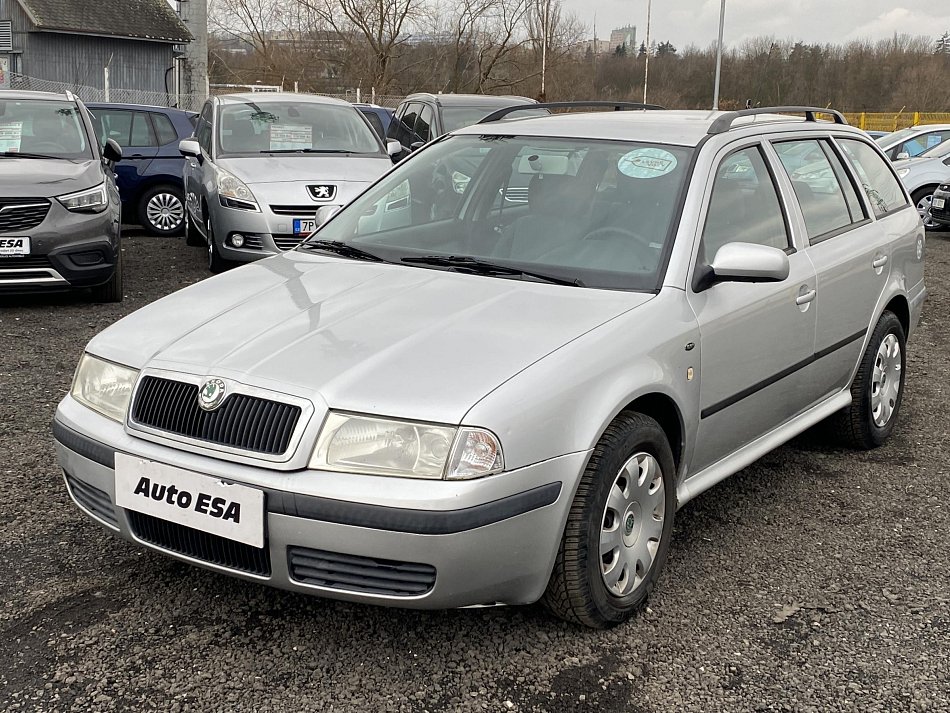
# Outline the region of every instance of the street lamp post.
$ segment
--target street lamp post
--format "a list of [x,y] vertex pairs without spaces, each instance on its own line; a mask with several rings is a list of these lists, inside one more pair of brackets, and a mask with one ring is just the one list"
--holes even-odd
[[721,0],[721,4],[719,28],[716,62],[714,88],[713,110],[718,110],[719,106],[720,83],[723,40],[725,4],[726,0]]
[[542,27],[542,56],[541,79],[541,83],[540,100],[546,101],[546,90],[545,86],[546,64],[547,41],[550,5],[550,0],[545,0],[543,8]]
[[649,71],[650,43],[650,30],[651,8],[652,0],[648,0],[645,48],[646,48],[645,59],[644,84],[643,97],[643,103],[646,104],[647,100],[648,79]]

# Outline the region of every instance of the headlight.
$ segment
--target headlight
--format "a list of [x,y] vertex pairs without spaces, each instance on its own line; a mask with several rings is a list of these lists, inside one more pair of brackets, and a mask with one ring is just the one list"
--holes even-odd
[[909,174],[910,170],[909,168],[902,168],[897,170],[897,173],[900,178],[903,178]]
[[502,451],[497,438],[486,430],[379,418],[370,416],[330,413],[320,434],[309,466],[314,469],[368,474],[439,479],[469,479],[500,472],[504,466]]
[[128,409],[134,385],[138,374],[136,370],[97,358],[88,354],[84,354],[75,373],[71,393],[74,398],[88,407],[118,422],[123,422]]
[[229,172],[219,168],[217,172],[217,186],[220,203],[227,207],[255,211],[259,210],[255,197],[246,184]]
[[108,198],[104,181],[96,187],[58,197],[58,201],[66,208],[71,211],[80,212],[92,212],[96,213],[104,211],[108,205]]

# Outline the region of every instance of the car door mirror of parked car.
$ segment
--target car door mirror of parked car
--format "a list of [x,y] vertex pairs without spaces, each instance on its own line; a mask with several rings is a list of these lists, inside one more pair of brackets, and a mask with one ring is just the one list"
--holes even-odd
[[724,245],[718,250],[710,266],[713,282],[776,282],[785,280],[788,276],[790,268],[787,254],[779,248],[751,243],[733,242]]
[[909,153],[907,152],[899,152],[896,156],[896,160],[902,160],[907,159],[911,157]]
[[401,144],[398,140],[390,139],[386,141],[386,146],[387,154],[391,157],[396,157],[404,150]]
[[179,152],[187,158],[196,158],[200,163],[201,159],[201,149],[197,140],[188,138],[190,139],[184,139],[179,142]]
[[421,141],[415,141],[417,142],[412,142],[409,147],[410,151],[415,151],[421,148],[425,145],[425,142]]
[[122,150],[117,142],[110,138],[105,141],[102,154],[104,159],[108,162],[114,164],[122,159]]

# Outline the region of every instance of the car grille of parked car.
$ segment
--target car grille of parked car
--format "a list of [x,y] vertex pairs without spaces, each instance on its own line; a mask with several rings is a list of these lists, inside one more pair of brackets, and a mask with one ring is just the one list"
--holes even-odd
[[118,523],[114,506],[108,493],[77,479],[66,472],[65,476],[68,487],[74,499],[83,507],[98,518],[114,527],[118,528]]
[[42,223],[50,208],[50,201],[42,198],[0,198],[0,233],[27,230],[34,228]]
[[312,218],[316,216],[317,210],[322,206],[308,205],[269,205],[271,211],[278,215],[282,215],[293,216],[303,218]]
[[290,250],[298,246],[305,238],[305,236],[296,236],[288,234],[274,234],[273,238],[276,245],[279,249],[285,251]]
[[132,532],[139,540],[182,555],[230,569],[262,576],[270,576],[271,566],[268,547],[260,549],[249,545],[131,510],[127,510],[126,515]]
[[151,376],[144,376],[138,389],[132,411],[132,423],[190,438],[244,450],[271,455],[284,453],[288,447],[301,413],[299,406],[279,402],[238,393],[229,394],[215,411],[205,411],[198,406],[199,385]]
[[[945,203],[944,208],[938,209],[931,206],[931,215],[939,220],[950,221],[950,201]],[[942,191],[950,192],[950,184],[942,185],[938,188]]]
[[292,579],[301,583],[354,592],[401,597],[422,596],[433,588],[436,577],[436,570],[432,565],[401,562],[325,551],[296,546],[292,546],[287,549],[289,570]]

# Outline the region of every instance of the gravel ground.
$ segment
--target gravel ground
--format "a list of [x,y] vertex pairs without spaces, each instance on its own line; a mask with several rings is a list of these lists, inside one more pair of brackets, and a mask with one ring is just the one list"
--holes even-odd
[[201,253],[177,240],[131,236],[126,240],[127,298],[121,306],[96,305],[63,296],[0,300],[0,568],[0,709],[32,711],[567,711],[950,711],[950,521],[946,496],[949,453],[946,365],[950,336],[939,326],[950,311],[950,234],[930,236],[928,247],[928,298],[921,327],[909,347],[907,388],[899,427],[887,446],[865,454],[826,445],[820,432],[810,432],[706,493],[679,512],[670,559],[648,609],[636,619],[607,633],[584,630],[553,620],[539,607],[412,612],[340,603],[268,589],[182,564],[114,538],[71,505],[55,462],[48,425],[87,340],[117,318],[173,290],[206,277]]

